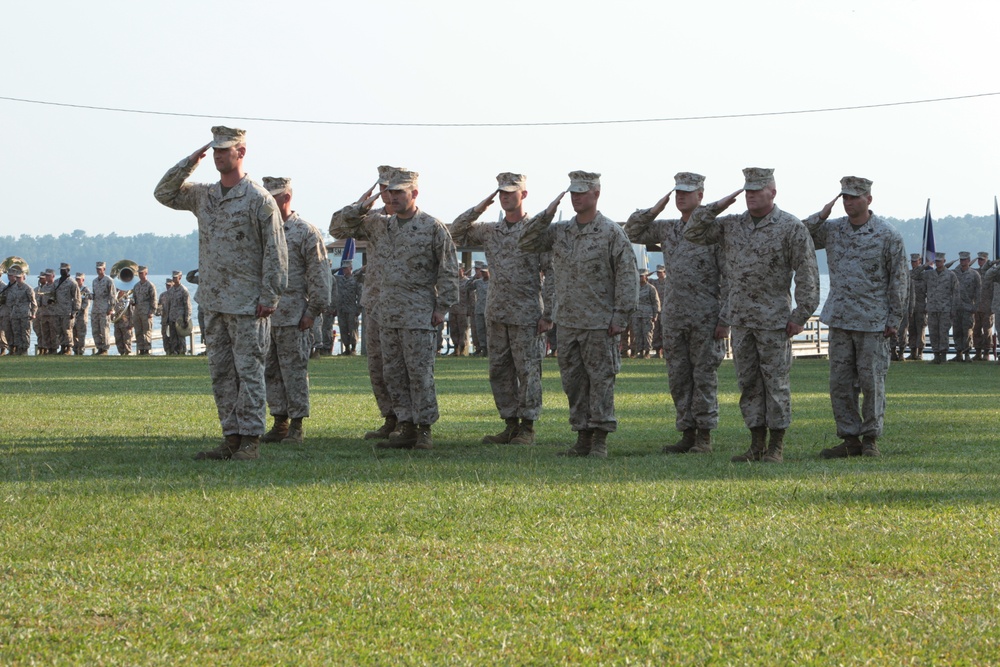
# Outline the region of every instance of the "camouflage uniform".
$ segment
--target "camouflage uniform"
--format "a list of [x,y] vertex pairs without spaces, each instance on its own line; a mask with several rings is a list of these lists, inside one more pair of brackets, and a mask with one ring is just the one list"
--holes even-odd
[[912,304],[908,324],[908,342],[911,353],[911,358],[916,359],[922,358],[923,351],[926,345],[925,330],[927,326],[927,284],[920,278],[927,267],[922,264],[910,269],[909,278],[909,284]]
[[106,352],[110,346],[110,319],[108,313],[112,311],[117,301],[117,290],[112,279],[106,275],[102,277],[95,277],[92,283],[93,306],[91,312],[91,328],[95,347],[98,352]]
[[[526,252],[551,252],[553,269],[555,273],[552,318],[558,327],[558,358],[563,388],[569,401],[571,426],[574,431],[595,430],[614,432],[617,427],[614,405],[614,384],[620,365],[619,336],[608,336],[609,326],[625,328],[636,305],[638,294],[638,267],[632,247],[620,226],[599,212],[591,222],[579,225],[575,216],[566,222],[552,223],[552,216],[544,211],[529,220],[520,242],[520,248]],[[576,276],[586,276],[586,280],[578,280]]]
[[976,309],[974,320],[973,342],[979,359],[986,360],[992,348],[992,337],[994,318],[992,312],[992,304],[994,289],[994,282],[984,279],[989,267],[988,263],[976,269],[981,278],[981,287]]
[[626,222],[625,230],[632,242],[642,244],[661,243],[666,273],[662,283],[663,295],[660,318],[661,334],[669,386],[676,413],[676,427],[679,432],[694,429],[715,430],[718,424],[717,370],[725,355],[725,341],[715,339],[716,326],[726,326],[722,313],[728,291],[722,251],[718,245],[698,245],[684,238],[684,222],[680,220],[654,220],[649,209],[634,212]]
[[[803,327],[817,306],[819,299],[818,272],[813,242],[807,230],[799,219],[776,206],[760,222],[754,222],[749,212],[719,217],[714,206],[700,206],[693,212],[684,232],[685,238],[697,244],[720,244],[725,259],[730,286],[728,320],[731,324],[734,361],[741,393],[740,406],[746,426],[751,429],[765,427],[782,432],[791,424],[790,386],[791,342],[785,331],[788,321]],[[790,289],[793,275],[795,283],[795,307],[793,311]]]
[[157,303],[157,291],[152,282],[147,279],[144,283],[141,279],[132,289],[132,323],[135,335],[136,348],[139,353],[150,352],[152,345],[152,325]]
[[978,271],[971,268],[971,266],[964,270],[960,268],[954,271],[959,283],[959,298],[960,302],[956,307],[952,330],[956,354],[968,354],[972,346],[973,316],[977,308],[981,287],[981,277]]
[[[81,301],[80,290],[75,280],[67,275],[59,277],[56,281],[53,291],[55,301],[50,312],[54,319],[58,346],[62,351],[69,353],[73,346],[73,327],[75,314],[80,310]],[[56,347],[55,343],[51,347]]]
[[542,359],[544,355],[544,343],[538,328],[539,319],[551,319],[551,295],[543,295],[543,273],[549,272],[551,257],[547,254],[524,253],[518,245],[528,221],[527,215],[515,224],[506,222],[476,223],[480,215],[472,207],[456,219],[452,227],[452,235],[458,246],[483,246],[491,274],[485,299],[484,317],[487,323],[486,332],[490,382],[495,404],[502,419],[539,420],[542,408]]
[[473,347],[475,353],[479,353],[485,344],[485,340],[480,341],[479,332],[476,325],[477,285],[482,279],[473,276],[466,282],[465,286],[467,309],[467,316],[470,327],[471,338]]
[[333,214],[329,228],[330,234],[336,238],[353,238],[367,241],[368,245],[361,301],[365,319],[363,331],[366,351],[368,372],[374,396],[381,415],[385,418],[394,416],[392,401],[385,378],[381,337],[381,320],[379,306],[382,285],[383,261],[377,250],[377,244],[384,239],[390,218],[381,210],[364,211],[360,205],[354,203]]
[[947,353],[949,346],[949,333],[952,318],[957,311],[960,297],[959,293],[960,287],[957,276],[950,270],[946,268],[939,269],[936,268],[920,273],[920,279],[925,286],[927,297],[926,301],[928,317],[928,324],[931,346],[936,355],[943,355]]
[[[391,399],[393,413],[400,422],[427,425],[435,423],[439,416],[433,373],[437,332],[431,321],[434,311],[442,315],[458,300],[458,266],[454,244],[445,224],[420,210],[409,220],[362,213],[359,206],[346,208],[337,229],[348,236],[367,237],[377,259],[379,289],[377,311],[380,328],[384,380]],[[332,220],[331,234],[338,235]]]
[[169,335],[164,340],[164,347],[168,354],[175,355],[185,355],[187,351],[186,347],[186,336],[179,334],[177,330],[178,326],[191,320],[192,314],[192,303],[188,290],[182,284],[175,284],[168,290],[166,298],[168,307],[161,319],[165,324]]
[[275,309],[287,282],[287,252],[279,209],[270,194],[246,175],[223,196],[221,183],[207,184],[185,183],[198,164],[185,157],[166,173],[155,189],[155,198],[167,207],[194,212],[199,225],[199,264],[200,282],[196,300],[205,311],[205,338],[214,395],[223,435],[261,436],[265,431],[266,403],[264,368],[270,328],[269,318],[256,318],[257,305]]
[[9,287],[14,282],[12,278],[8,277],[8,282],[0,283],[0,355],[7,353],[9,349],[11,336],[10,328],[10,316],[9,311],[4,294]]
[[467,288],[470,279],[464,278],[460,280],[459,291],[459,301],[449,310],[449,332],[453,347],[455,356],[466,356],[469,343],[468,301]]
[[[908,280],[905,249],[901,235],[895,228],[873,213],[863,225],[854,228],[847,217],[824,221],[818,213],[804,220],[817,249],[826,249],[831,288],[820,317],[829,326],[830,394],[838,437],[859,439],[868,436],[877,438],[882,434],[885,404],[885,379],[889,364],[889,347],[892,340],[885,335],[886,328],[898,328],[904,320],[905,306],[908,295]],[[859,393],[864,395],[859,413]]]
[[1000,279],[1000,264],[995,264],[987,270],[983,278],[984,285],[989,284],[992,290],[992,301],[991,306],[994,319],[994,327],[1000,327],[1000,289],[998,289],[996,284]]
[[486,313],[489,294],[489,284],[490,280],[486,278],[481,278],[474,281],[472,287],[475,293],[474,304],[474,316],[473,325],[476,332],[477,346],[477,353],[484,356],[488,355],[489,345],[489,339],[487,329]]
[[46,283],[36,288],[36,299],[38,306],[36,320],[38,325],[36,331],[37,347],[46,352],[55,352],[59,339],[57,327],[57,319],[55,314],[54,295],[55,283],[50,284]]
[[[656,318],[653,327],[653,336],[651,346],[654,351],[658,352],[663,349],[662,327],[663,323],[662,316]],[[652,279],[648,282],[653,285],[656,290],[661,306],[662,312],[662,305],[666,297],[667,285],[667,281],[665,277],[662,279]]]
[[132,306],[130,301],[121,317],[116,319],[114,323],[113,332],[116,348],[119,354],[124,356],[130,354],[132,350],[133,334],[131,314]]
[[37,313],[36,292],[23,282],[19,284],[11,284],[5,289],[3,296],[9,315],[9,337],[8,341],[13,355],[15,347],[18,354],[26,354],[30,346],[31,320]]
[[631,323],[634,339],[633,352],[638,356],[648,357],[652,347],[654,321],[659,314],[661,306],[659,297],[655,287],[648,282],[644,285],[639,285],[637,307],[631,318]]
[[360,303],[361,287],[354,276],[349,277],[342,275],[336,276],[338,295],[338,301],[336,307],[342,347],[344,353],[353,354],[357,343],[358,322]]
[[311,349],[311,332],[299,330],[299,322],[305,314],[317,320],[329,307],[331,274],[326,250],[320,230],[304,220],[293,211],[284,224],[284,232],[288,254],[288,283],[271,318],[270,342],[265,369],[267,403],[271,414],[289,417],[293,419],[310,417],[309,379],[307,367]]
[[80,355],[84,354],[86,346],[88,315],[93,296],[89,288],[85,286],[79,289],[81,302],[80,306],[76,313],[73,328],[73,349],[75,354]]

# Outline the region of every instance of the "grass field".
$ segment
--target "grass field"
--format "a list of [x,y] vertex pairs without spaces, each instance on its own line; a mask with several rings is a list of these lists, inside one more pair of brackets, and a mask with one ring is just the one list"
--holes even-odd
[[991,364],[896,364],[890,369],[888,418],[881,459],[820,460],[818,450],[836,443],[828,396],[826,361],[797,361],[793,369],[793,420],[782,465],[730,464],[729,456],[747,449],[731,362],[721,367],[722,417],[714,454],[667,457],[658,448],[677,439],[661,360],[625,360],[616,395],[620,429],[609,438],[609,460],[565,460],[554,453],[572,440],[555,360],[545,360],[545,406],[537,447],[478,445],[482,434],[502,429],[489,395],[485,359],[440,359],[437,373],[442,419],[434,428],[434,452],[379,451],[359,436],[380,423],[361,358],[324,358],[313,362],[313,408],[304,445],[267,445],[258,462],[195,462],[191,456],[220,437],[204,358],[0,358],[6,388],[0,402],[0,664],[25,664],[767,664],[997,664],[1000,660],[1000,480],[996,431],[1000,416],[1000,369]]

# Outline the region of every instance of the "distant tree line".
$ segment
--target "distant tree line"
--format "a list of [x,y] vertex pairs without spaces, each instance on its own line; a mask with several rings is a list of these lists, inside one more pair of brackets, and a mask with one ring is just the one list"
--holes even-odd
[[[115,234],[90,236],[78,229],[69,234],[36,236],[23,234],[19,237],[7,236],[0,237],[0,260],[12,255],[23,257],[35,273],[46,268],[58,269],[60,262],[70,262],[74,271],[82,271],[92,276],[96,260],[104,260],[110,266],[118,260],[127,259],[149,266],[151,274],[168,274],[173,270],[187,271],[197,267],[198,249],[198,233],[194,231],[187,235],[160,236],[150,233],[127,236]],[[959,250],[968,250],[974,254],[981,250],[993,251],[994,216],[975,216],[968,214],[962,217],[949,216],[933,220],[937,249],[947,253],[950,259],[956,258]],[[903,220],[887,218],[903,235],[908,253],[920,252],[923,227],[923,218]],[[820,271],[826,272],[825,259],[820,262]]]

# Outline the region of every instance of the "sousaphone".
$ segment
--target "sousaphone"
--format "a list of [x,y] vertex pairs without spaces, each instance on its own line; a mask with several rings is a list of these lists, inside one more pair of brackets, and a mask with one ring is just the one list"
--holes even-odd
[[9,256],[0,265],[0,273],[7,273],[10,268],[15,265],[19,265],[26,277],[29,273],[29,265],[25,260],[17,256]]
[[136,262],[127,259],[123,259],[113,264],[110,275],[119,291],[125,294],[118,299],[111,321],[117,322],[125,316],[131,303],[132,292],[133,288],[138,281],[138,266]]

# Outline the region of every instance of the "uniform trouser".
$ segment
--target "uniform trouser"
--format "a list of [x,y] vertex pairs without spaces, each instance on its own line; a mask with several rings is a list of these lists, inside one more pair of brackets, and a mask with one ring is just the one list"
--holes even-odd
[[133,331],[124,317],[114,324],[114,337],[117,350],[120,355],[126,354],[132,352],[132,347]]
[[488,339],[487,326],[485,314],[476,313],[474,319],[478,340],[477,347],[477,351],[488,351]]
[[365,325],[363,331],[366,349],[368,370],[374,396],[381,414],[384,418],[394,414],[392,400],[384,376],[384,369],[381,338],[381,328],[380,321],[376,308],[365,311]]
[[11,348],[17,347],[19,353],[24,353],[30,348],[31,320],[27,317],[11,317],[9,321],[8,342]]
[[198,319],[200,335],[202,344],[204,344],[205,336],[205,317],[204,312],[199,306],[198,313]]
[[167,324],[167,334],[164,338],[164,349],[168,354],[185,356],[187,351],[186,340],[187,337],[178,333],[177,328],[178,320]]
[[926,311],[920,310],[915,310],[910,316],[908,326],[909,330],[908,335],[909,349],[913,352],[920,354],[923,352],[926,342],[925,330],[927,326],[927,315]]
[[[865,332],[831,328],[829,333],[830,393],[832,406],[838,437],[843,438],[850,436],[860,438],[866,436],[879,437],[882,433],[886,400],[885,393],[885,380],[889,363],[889,341],[882,332]],[[859,394],[863,396],[859,413]]]
[[110,346],[110,341],[109,318],[106,312],[95,312],[91,312],[91,329],[95,347],[99,351],[106,351]]
[[987,351],[992,349],[993,318],[993,314],[989,312],[976,312],[974,318],[973,341],[974,346],[977,351]]
[[40,322],[40,330],[38,334],[38,346],[44,349],[54,349],[58,347],[59,341],[58,325],[57,316],[46,314],[39,318]]
[[487,328],[489,363],[489,377],[495,404],[502,419],[516,418],[536,420],[540,417],[542,406],[542,360],[544,353],[544,343],[541,335],[537,333],[537,325],[512,325],[491,321]]
[[893,349],[898,350],[903,350],[906,348],[908,340],[909,322],[909,312],[902,319],[902,324],[898,327],[896,336],[892,338]]
[[709,326],[691,326],[682,328],[666,327],[662,328],[662,340],[669,386],[676,412],[676,429],[682,431],[693,428],[713,430],[718,426],[717,370],[725,355],[725,341],[714,339],[715,325]]
[[456,311],[452,310],[449,315],[449,333],[456,356],[461,353],[464,353],[468,346],[469,341],[468,322],[468,318],[464,311]]
[[0,351],[5,351],[11,345],[9,341],[11,337],[9,332],[10,326],[10,319],[8,315],[0,316]]
[[206,310],[206,346],[213,391],[223,435],[235,435],[260,436],[265,432],[266,409],[265,360],[270,334],[270,326],[268,318],[258,318],[253,315],[239,315]]
[[81,354],[85,351],[87,334],[87,318],[86,314],[80,313],[75,317],[73,328],[73,349],[76,354]]
[[151,350],[152,344],[152,331],[153,315],[145,316],[134,314],[132,320],[137,351]]
[[331,352],[334,345],[333,329],[335,320],[335,316],[327,313],[322,319],[321,330],[321,339],[317,339],[317,343],[320,343],[321,349]]
[[311,331],[300,331],[298,326],[270,327],[270,343],[265,366],[266,393],[267,405],[272,415],[281,415],[293,418],[309,418],[310,405],[309,390],[308,363],[311,351]]
[[470,327],[471,340],[475,350],[478,351],[483,343],[480,342],[478,328],[477,330],[475,314],[470,312],[467,316]]
[[957,311],[953,319],[952,330],[955,348],[957,353],[964,353],[969,351],[972,346],[973,316],[973,312],[962,309]]
[[71,350],[73,346],[73,330],[75,322],[75,318],[71,315],[57,315],[55,318],[56,331],[58,346],[65,350]]
[[381,338],[384,377],[392,401],[393,411],[399,421],[427,425],[435,423],[439,416],[434,377],[436,329],[408,329],[382,327]]
[[653,328],[652,345],[652,350],[660,350],[663,346],[662,324],[660,316],[654,322]]
[[654,318],[644,315],[640,315],[631,317],[631,325],[633,337],[632,344],[632,349],[635,354],[648,354],[652,348]]
[[949,345],[949,333],[951,325],[951,316],[949,312],[928,312],[928,325],[931,347],[936,354],[947,353]]
[[784,329],[774,330],[756,329],[732,326],[733,357],[739,387],[741,392],[740,405],[745,424],[750,429],[765,426],[771,429],[787,429],[791,422],[790,385],[791,343]]
[[558,358],[563,389],[568,398],[571,428],[575,431],[594,429],[615,432],[617,425],[614,409],[614,389],[616,376],[621,366],[619,343],[619,336],[609,336],[606,329],[592,330],[560,326],[558,333]]
[[348,349],[354,350],[357,342],[358,318],[358,311],[351,312],[338,312],[337,319],[339,327],[342,347],[345,351]]

